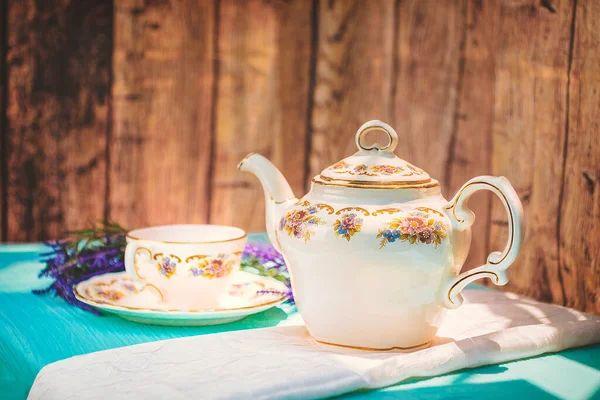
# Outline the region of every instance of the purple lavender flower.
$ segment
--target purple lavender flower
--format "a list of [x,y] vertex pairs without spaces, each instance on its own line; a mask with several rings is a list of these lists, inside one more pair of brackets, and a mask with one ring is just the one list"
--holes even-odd
[[273,295],[288,296],[292,296],[292,294],[291,290],[289,291],[284,291],[286,292],[276,290],[274,289],[262,289],[264,290],[259,290],[257,291],[257,295]]
[[76,232],[68,239],[64,240],[47,242],[48,252],[40,254],[41,260],[46,263],[46,267],[38,275],[52,278],[54,282],[47,288],[33,291],[37,294],[51,294],[64,298],[68,303],[89,311],[99,314],[97,310],[77,300],[72,288],[78,283],[100,274],[123,271],[124,269],[125,230],[113,224],[102,224],[97,228]]
[[271,245],[264,243],[257,243],[255,244],[247,244],[243,253],[241,269],[249,272],[253,272],[265,276],[269,276],[282,282],[291,290],[287,293],[289,302],[293,304],[294,300],[290,282],[289,273],[282,255]]

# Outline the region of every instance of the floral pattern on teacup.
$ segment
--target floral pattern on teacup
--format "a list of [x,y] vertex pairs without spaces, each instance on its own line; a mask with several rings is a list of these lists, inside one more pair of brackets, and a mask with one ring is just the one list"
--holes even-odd
[[228,254],[220,254],[216,257],[208,257],[201,260],[197,266],[190,268],[190,275],[197,277],[204,277],[209,279],[225,277],[231,273],[233,260],[230,259]]
[[360,232],[363,224],[363,219],[358,217],[355,213],[348,213],[343,215],[342,214],[342,218],[335,221],[334,228],[334,232],[336,236],[345,238],[349,242],[351,238],[355,233]]
[[386,228],[379,230],[377,237],[381,239],[380,248],[382,248],[388,244],[397,241],[407,241],[411,244],[423,243],[426,244],[433,244],[436,248],[447,235],[448,226],[441,221],[434,218],[428,213],[420,211],[414,211],[407,214],[405,217],[395,218],[386,224]]
[[311,235],[314,234],[314,228],[320,225],[324,225],[325,223],[321,218],[316,215],[319,211],[319,206],[312,206],[306,202],[306,205],[301,209],[297,209],[287,213],[280,221],[279,229],[286,232],[290,236],[297,238],[302,239],[306,242],[311,239]]
[[158,268],[160,273],[166,277],[169,278],[176,272],[177,262],[169,257],[164,257],[158,264]]

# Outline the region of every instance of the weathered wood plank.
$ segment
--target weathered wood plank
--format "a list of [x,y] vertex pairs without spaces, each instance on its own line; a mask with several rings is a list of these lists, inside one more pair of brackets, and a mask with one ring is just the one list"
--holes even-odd
[[[459,78],[457,105],[454,117],[453,137],[451,137],[449,155],[443,183],[448,198],[452,197],[467,180],[479,175],[488,175],[492,174],[491,161],[491,139],[494,114],[495,56],[495,49],[499,24],[499,6],[486,2],[468,1],[466,12],[466,29],[463,60],[459,62]],[[478,192],[469,201],[469,206],[476,215],[476,222],[472,228],[472,243],[470,252],[463,269],[467,270],[485,263],[489,252],[488,245],[490,211],[492,194],[488,192]]]
[[202,223],[208,220],[210,158],[214,70],[214,28],[215,12],[213,2],[200,0],[160,1],[127,0],[115,2],[115,38],[113,72],[113,133],[110,141],[109,216],[127,227],[175,223]]
[[[503,289],[530,295],[540,300],[563,303],[566,295],[560,281],[557,236],[556,232],[563,165],[564,143],[567,105],[566,100],[572,6],[568,0],[552,1],[552,7],[548,8],[533,0],[523,1],[500,1],[497,6],[501,16],[496,49],[493,56],[496,63],[495,96],[492,163],[494,175],[504,175],[510,180],[523,202],[525,213],[525,238],[522,253],[510,271],[511,281]],[[491,217],[491,251],[504,249],[507,233],[507,216],[504,208],[499,201],[494,200]]]
[[578,1],[575,14],[571,72],[569,82],[569,103],[567,148],[562,203],[558,228],[560,248],[560,275],[566,295],[565,305],[600,314],[600,142],[599,138],[600,126],[600,55],[597,50],[600,46],[600,32],[598,28],[598,21],[600,17],[600,2]]
[[357,151],[353,135],[364,122],[373,119],[379,119],[394,125],[392,113],[393,99],[394,33],[394,2],[385,0],[369,1],[320,1],[319,6],[318,29],[319,33],[314,98],[314,106],[311,117],[312,132],[310,154],[309,179],[331,164]]
[[219,72],[216,133],[213,160],[213,170],[211,212],[211,223],[234,224],[250,231],[264,231],[264,207],[262,189],[254,177],[239,172],[236,168],[237,163],[250,151],[258,152],[271,159],[283,172],[298,196],[303,194],[305,168],[308,100],[309,96],[312,2],[300,0],[285,2],[247,1],[220,1],[219,36]]
[[7,207],[6,209],[7,193],[5,184],[6,182],[6,175],[7,171],[6,166],[5,144],[6,138],[6,95],[7,91],[6,60],[6,46],[5,44],[7,39],[6,35],[7,31],[7,4],[5,0],[0,0],[0,241],[4,241],[6,229]]
[[[464,51],[465,19],[465,1],[446,2],[413,0],[400,3],[399,14],[397,51],[399,59],[396,80],[396,90],[394,110],[395,118],[395,125],[400,137],[398,154],[412,163],[425,170],[443,184],[445,180],[453,133],[456,129],[457,98],[461,79],[460,61]],[[449,194],[447,188],[443,188],[445,194]]]
[[6,149],[7,161],[8,241],[36,241],[61,236],[65,228],[76,228],[103,217],[105,192],[106,157],[106,138],[109,104],[112,21],[112,1],[75,1],[65,0],[50,2],[27,0],[8,0],[8,46],[7,63],[8,83]]

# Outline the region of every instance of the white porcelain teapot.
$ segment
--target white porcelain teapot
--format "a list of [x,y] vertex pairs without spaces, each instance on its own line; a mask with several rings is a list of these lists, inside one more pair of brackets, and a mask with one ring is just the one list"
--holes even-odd
[[[382,121],[370,121],[361,126],[355,135],[358,152],[332,165],[313,178],[310,191],[300,199],[296,198],[281,172],[265,158],[257,154],[251,154],[241,161],[238,168],[255,174],[263,185],[266,201],[266,230],[275,248],[282,253],[290,271],[293,290],[297,306],[311,335],[318,341],[331,344],[378,350],[413,350],[427,346],[436,334],[446,308],[456,308],[464,302],[460,292],[467,284],[479,278],[488,277],[498,286],[508,282],[506,270],[516,258],[522,243],[522,205],[513,187],[505,177],[480,176],[466,182],[450,202],[441,195],[439,183],[422,170],[397,157],[394,153],[398,140],[397,132]],[[508,214],[509,239],[503,252],[492,252],[484,265],[464,273],[460,271],[469,251],[474,214],[467,208],[466,202],[473,193],[482,189],[490,190],[502,200]],[[371,130],[382,130],[390,137],[387,145],[365,146],[363,138]]]

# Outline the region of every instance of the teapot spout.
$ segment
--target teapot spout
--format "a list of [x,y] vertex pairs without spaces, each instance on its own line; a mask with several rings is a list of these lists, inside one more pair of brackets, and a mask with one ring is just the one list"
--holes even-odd
[[259,180],[264,190],[266,209],[266,230],[272,244],[277,250],[281,252],[276,235],[277,226],[278,222],[283,215],[284,210],[291,204],[295,203],[297,200],[289,184],[281,172],[267,159],[259,154],[251,153],[242,160],[238,165],[239,170],[253,173]]

